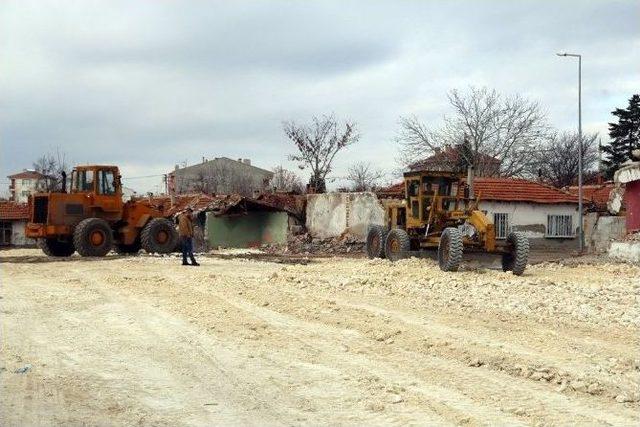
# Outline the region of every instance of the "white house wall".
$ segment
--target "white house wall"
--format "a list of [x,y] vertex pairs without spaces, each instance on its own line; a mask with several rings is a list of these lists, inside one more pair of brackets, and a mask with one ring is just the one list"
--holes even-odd
[[[19,203],[27,203],[29,195],[36,191],[37,183],[38,181],[35,179],[13,179],[14,183],[13,200]],[[24,185],[22,184],[24,180]]]
[[29,238],[25,237],[25,231],[26,221],[12,221],[12,230],[11,241],[12,245],[19,246],[32,246],[36,243],[34,239]]
[[577,234],[577,230],[579,222],[579,217],[576,204],[540,204],[524,202],[512,202],[480,201],[480,210],[486,210],[489,218],[493,222],[493,213],[507,213],[509,217],[509,224],[513,230],[524,232],[530,239],[546,238],[547,215],[571,215],[574,234]]

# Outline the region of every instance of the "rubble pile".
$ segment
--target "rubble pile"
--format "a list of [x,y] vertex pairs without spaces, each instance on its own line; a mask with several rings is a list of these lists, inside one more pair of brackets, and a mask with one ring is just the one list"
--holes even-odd
[[314,238],[308,233],[301,234],[293,235],[289,236],[288,240],[286,245],[264,245],[260,248],[265,252],[275,254],[301,254],[305,255],[314,254],[320,255],[333,254],[361,254],[364,250],[364,241],[355,236],[345,232],[341,235],[333,238],[323,239]]
[[638,233],[632,233],[627,235],[625,239],[625,240],[633,242],[640,242],[640,232],[636,232]]

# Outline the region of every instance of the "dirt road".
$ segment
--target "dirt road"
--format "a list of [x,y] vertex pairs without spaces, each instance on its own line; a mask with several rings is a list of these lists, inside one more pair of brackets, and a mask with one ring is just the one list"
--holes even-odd
[[640,423],[640,267],[616,264],[562,266],[550,263],[530,268],[522,278],[487,269],[443,274],[432,261],[411,259],[394,264],[382,260],[344,259],[313,260],[305,266],[237,259],[202,258],[201,268],[181,267],[175,258],[138,257],[61,261],[40,258],[36,251],[0,252],[2,281],[1,295],[2,349],[0,398],[2,425],[298,425],[406,425],[553,425],[564,424],[631,425]]

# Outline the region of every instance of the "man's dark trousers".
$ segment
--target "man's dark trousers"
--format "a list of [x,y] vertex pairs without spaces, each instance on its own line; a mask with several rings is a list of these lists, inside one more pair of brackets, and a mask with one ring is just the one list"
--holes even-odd
[[183,264],[187,264],[187,256],[190,259],[192,264],[197,264],[193,252],[193,238],[186,236],[182,236],[181,246],[182,250],[182,260]]

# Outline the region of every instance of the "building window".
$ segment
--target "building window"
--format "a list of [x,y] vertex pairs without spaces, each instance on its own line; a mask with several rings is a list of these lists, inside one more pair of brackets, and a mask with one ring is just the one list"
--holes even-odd
[[551,237],[570,238],[574,237],[573,227],[572,222],[572,215],[547,215],[547,232],[546,237]]
[[10,245],[11,243],[12,226],[11,222],[5,221],[0,221],[0,245]]
[[506,239],[507,236],[510,230],[509,221],[509,213],[493,213],[494,220],[495,232],[497,239]]
[[22,186],[30,186],[31,184],[31,180],[29,179],[22,179]]

